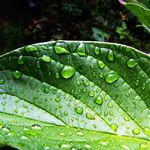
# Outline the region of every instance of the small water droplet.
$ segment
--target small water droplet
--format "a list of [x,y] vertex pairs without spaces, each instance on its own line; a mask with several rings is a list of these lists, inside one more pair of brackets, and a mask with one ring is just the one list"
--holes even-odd
[[85,79],[84,84],[87,86],[91,85],[90,84],[90,82],[86,80]]
[[69,52],[66,48],[59,46],[54,46],[54,49],[57,54],[68,54]]
[[105,80],[106,82],[111,84],[112,83],[113,83],[119,79],[119,78],[118,74],[114,72],[115,73],[109,73],[109,74],[105,76]]
[[61,75],[65,78],[67,79],[72,77],[75,73],[75,69],[73,67],[69,66],[64,66],[61,71]]
[[57,79],[60,77],[59,73],[56,73],[55,75]]
[[61,136],[65,136],[65,134],[61,132],[58,134]]
[[138,86],[139,84],[139,80],[136,80],[135,85]]
[[94,51],[96,55],[99,55],[100,53],[100,49],[96,46],[95,45]]
[[127,65],[129,68],[133,68],[138,64],[136,60],[132,59],[130,59],[127,61]]
[[48,47],[44,45],[41,45],[42,49],[44,50],[48,50]]
[[103,101],[103,100],[101,96],[99,96],[95,99],[95,103],[99,105],[102,105]]
[[83,132],[79,131],[75,134],[82,136],[83,136]]
[[18,59],[18,64],[21,65],[25,63],[24,57],[22,56],[21,55]]
[[49,89],[48,88],[44,88],[44,93],[47,93],[45,94],[49,93]]
[[77,49],[76,51],[78,55],[82,56],[86,56],[85,52],[85,48],[83,43],[81,43]]
[[110,126],[112,130],[116,132],[118,128],[118,125],[116,124],[111,124]]
[[136,128],[132,130],[132,133],[136,135],[140,134],[140,129],[138,128]]
[[102,61],[97,61],[98,65],[100,68],[101,69],[102,69],[106,66],[105,65]]
[[63,149],[67,149],[71,148],[71,145],[69,144],[63,144],[59,147]]
[[129,121],[129,118],[126,116],[124,116],[124,119],[125,121]]
[[11,131],[9,130],[11,129],[5,126],[3,126],[2,129],[2,131],[7,132]]
[[32,45],[28,45],[28,47],[27,45],[25,49],[26,51],[27,52],[37,51],[38,49],[38,48]]
[[94,91],[91,91],[87,94],[91,97],[93,97],[95,95]]
[[142,86],[142,90],[144,90],[146,86],[145,82]]
[[83,146],[87,149],[90,149],[92,147],[88,144],[86,144]]
[[56,102],[60,102],[61,99],[57,97],[55,100]]
[[79,114],[83,114],[83,108],[81,107],[77,107],[73,109],[75,110],[75,112]]
[[108,115],[108,111],[107,110],[104,112],[104,116],[107,116]]
[[65,111],[63,114],[65,115],[63,116],[68,116],[68,112]]
[[86,118],[90,120],[94,120],[96,118],[89,113],[86,113]]
[[145,126],[144,131],[148,136],[150,136],[150,128],[146,127]]
[[0,84],[4,84],[4,80],[2,79],[0,79]]
[[111,109],[113,106],[111,102],[109,102],[108,105]]
[[78,79],[77,82],[76,82],[78,86],[82,84],[81,83]]
[[35,124],[31,126],[32,129],[41,130],[41,126],[37,124]]
[[45,55],[44,55],[40,58],[45,62],[50,62],[51,60],[51,58],[49,56]]
[[21,73],[20,71],[17,71],[13,72],[14,77],[18,79],[20,78],[22,74]]
[[108,52],[107,57],[109,61],[113,62],[114,60],[114,54],[112,50],[108,50]]
[[99,77],[100,75],[100,78],[103,78],[104,74],[103,76],[103,73],[100,73]]
[[21,139],[24,140],[28,140],[30,139],[25,136],[22,136]]

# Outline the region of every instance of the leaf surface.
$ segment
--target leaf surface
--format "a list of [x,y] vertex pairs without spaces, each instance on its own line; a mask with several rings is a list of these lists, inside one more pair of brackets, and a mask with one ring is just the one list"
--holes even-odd
[[23,47],[9,53],[0,56],[0,133],[0,143],[23,149],[82,149],[127,149],[146,149],[150,148],[150,89],[150,57],[140,52],[133,48],[118,44],[94,42],[74,41],[58,41],[54,42],[41,43]]

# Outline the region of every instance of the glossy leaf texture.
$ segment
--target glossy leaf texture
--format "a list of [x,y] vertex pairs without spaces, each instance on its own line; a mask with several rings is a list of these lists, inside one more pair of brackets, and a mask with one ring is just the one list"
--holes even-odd
[[124,4],[127,8],[135,14],[143,24],[149,28],[150,28],[150,1],[148,0],[127,0]]
[[133,48],[123,45],[110,43],[75,41],[55,41],[53,42],[42,43],[26,46],[0,56],[0,141],[1,145],[7,145],[24,150],[33,149],[45,150],[52,149],[69,149],[73,150],[80,149],[92,149],[90,150],[109,149],[150,149],[150,76],[150,57],[147,55]]

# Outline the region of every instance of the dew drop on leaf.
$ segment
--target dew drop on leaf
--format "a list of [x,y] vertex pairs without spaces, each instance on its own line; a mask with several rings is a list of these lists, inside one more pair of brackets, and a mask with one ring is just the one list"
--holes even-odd
[[111,84],[112,83],[118,80],[119,78],[118,74],[116,73],[110,73],[105,76],[105,80],[106,82]]
[[90,120],[94,120],[96,118],[89,113],[86,113],[86,118]]
[[57,97],[55,100],[56,102],[60,102],[61,99]]
[[75,73],[75,69],[73,67],[69,66],[64,66],[61,71],[61,75],[65,78],[67,79],[72,77]]
[[65,48],[60,46],[54,46],[54,49],[57,54],[66,54],[70,52]]
[[118,125],[116,124],[111,124],[110,126],[113,131],[117,131],[118,127]]
[[22,75],[20,71],[15,71],[14,73],[13,71],[13,76],[17,79],[19,79],[21,76]]
[[4,80],[2,79],[0,79],[0,84],[4,84]]
[[95,54],[98,55],[100,54],[100,49],[96,46],[94,49]]
[[7,132],[11,131],[9,130],[11,129],[5,126],[3,126],[2,129],[2,131]]
[[98,96],[95,100],[95,103],[99,105],[102,105],[103,101],[104,100],[100,97],[102,96]]
[[24,57],[22,56],[21,55],[18,59],[18,64],[21,65],[25,63]]
[[50,62],[51,60],[51,58],[49,56],[45,55],[44,55],[40,58],[45,62]]
[[77,54],[81,56],[86,56],[85,51],[85,47],[83,43],[82,42],[76,50]]
[[83,108],[81,107],[75,107],[74,109],[77,114],[83,114]]
[[139,84],[139,80],[136,80],[135,85],[138,86]]
[[68,112],[65,111],[63,114],[65,115],[63,116],[68,116]]
[[35,124],[31,126],[31,128],[37,130],[41,130],[41,126],[37,124]]
[[58,71],[55,75],[57,79],[61,76],[59,74]]
[[83,132],[79,131],[75,134],[82,136],[83,136]]
[[99,61],[97,62],[99,67],[101,68],[99,69],[103,69],[105,66],[105,65],[102,61]]
[[87,94],[91,97],[93,97],[95,95],[94,91],[91,91]]
[[127,65],[129,68],[133,68],[138,64],[136,60],[132,59],[130,59],[127,61]]
[[44,93],[48,93],[49,91],[49,89],[48,88],[44,88]]
[[114,55],[112,50],[109,50],[107,56],[108,60],[112,62],[114,61]]
[[31,52],[39,50],[38,49],[38,48],[32,45],[28,45],[25,49],[26,52]]
[[109,102],[108,105],[111,109],[113,106],[111,102]]
[[132,133],[136,135],[140,134],[140,129],[138,128],[136,128],[132,130]]

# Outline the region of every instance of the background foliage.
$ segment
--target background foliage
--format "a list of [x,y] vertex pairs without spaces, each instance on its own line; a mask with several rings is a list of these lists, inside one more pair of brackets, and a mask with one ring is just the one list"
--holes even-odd
[[132,46],[142,51],[149,52],[150,50],[150,35],[140,25],[140,23],[135,16],[117,1],[111,0],[64,0],[62,1],[56,0],[6,0],[4,1],[0,1],[0,7],[1,5],[0,14],[0,53],[4,53],[4,51],[9,51],[24,45],[34,43],[45,41],[56,40],[60,39],[71,40],[88,40],[107,41],[121,43]]

